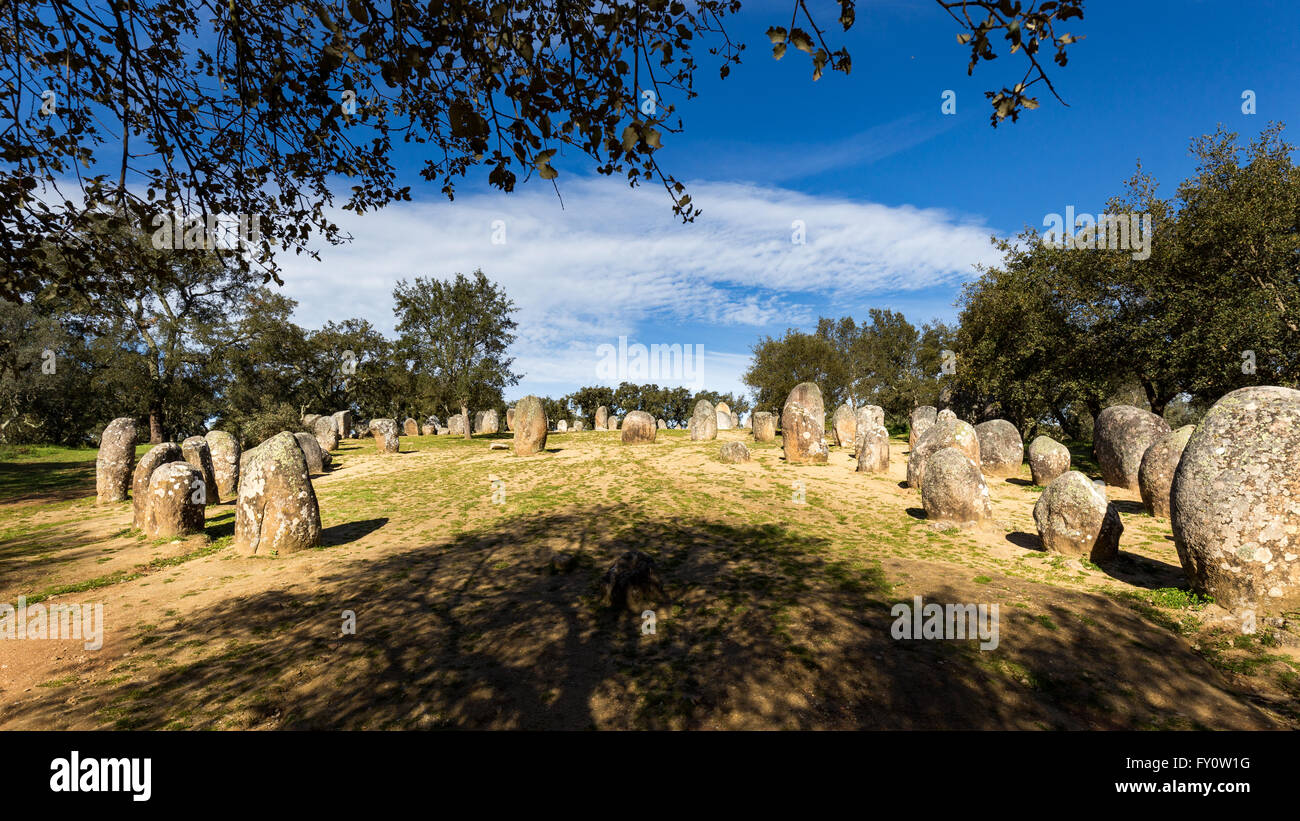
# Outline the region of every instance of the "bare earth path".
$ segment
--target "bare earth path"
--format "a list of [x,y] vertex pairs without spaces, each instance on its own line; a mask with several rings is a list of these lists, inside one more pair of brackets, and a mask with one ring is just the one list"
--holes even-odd
[[[525,459],[450,437],[403,437],[400,455],[378,455],[370,442],[346,441],[336,455],[337,471],[315,478],[325,531],[322,548],[279,558],[244,558],[229,550],[233,505],[210,506],[207,533],[153,545],[130,530],[130,504],[97,508],[86,495],[32,494],[0,504],[0,601],[49,596],[47,602],[105,605],[104,648],[89,651],[76,641],[0,640],[0,728],[1182,728],[1295,728],[1300,657],[1287,634],[1232,635],[1217,624],[1216,609],[1187,602],[1167,522],[1141,514],[1135,494],[1110,489],[1125,521],[1121,561],[1106,570],[1041,552],[1030,512],[1038,494],[1027,478],[990,481],[999,527],[975,533],[934,531],[924,520],[917,492],[903,488],[907,443],[895,441],[890,476],[857,475],[847,453],[833,447],[829,466],[787,466],[777,445],[754,445],[745,431],[726,431],[714,443],[691,443],[682,432],[662,432],[654,446],[622,447],[617,432],[552,434],[547,453]],[[999,646],[982,652],[977,641],[898,641],[891,637],[890,605],[917,597],[936,603],[999,604]],[[600,608],[598,577],[620,552],[633,547],[656,558],[672,601],[658,611],[654,634],[643,634],[641,618]],[[717,447],[730,439],[749,442],[753,463],[721,465]],[[494,504],[491,476],[504,480],[505,504]],[[356,635],[341,635],[344,610],[355,613]]]

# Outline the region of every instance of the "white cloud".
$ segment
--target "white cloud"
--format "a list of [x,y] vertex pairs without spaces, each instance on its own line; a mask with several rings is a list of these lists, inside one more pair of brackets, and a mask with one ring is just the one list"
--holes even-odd
[[[739,377],[750,357],[713,351],[709,339],[684,338],[681,329],[715,326],[752,327],[755,334],[810,322],[828,298],[842,314],[869,302],[872,295],[955,285],[973,276],[972,264],[995,262],[986,226],[939,210],[887,206],[744,184],[695,182],[688,189],[704,214],[687,226],[674,219],[667,195],[659,188],[630,189],[615,179],[570,179],[562,188],[563,208],[552,191],[533,185],[508,196],[496,192],[458,196],[456,201],[402,203],[362,216],[340,211],[330,216],[355,238],[349,245],[321,248],[321,263],[304,256],[282,258],[286,293],[299,301],[298,321],[313,328],[329,320],[362,315],[390,334],[393,326],[391,291],[397,279],[427,276],[442,278],[479,269],[504,286],[519,308],[515,367],[528,376],[513,393],[555,393],[595,382],[596,346],[624,335],[643,343],[705,344],[709,387],[740,391]],[[806,225],[806,245],[791,244],[794,220]],[[492,244],[493,221],[505,222],[505,244]]]

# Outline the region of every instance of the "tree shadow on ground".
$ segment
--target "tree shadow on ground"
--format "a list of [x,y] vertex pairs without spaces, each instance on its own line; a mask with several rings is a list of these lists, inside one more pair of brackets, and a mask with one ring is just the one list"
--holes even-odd
[[1130,552],[1121,551],[1117,560],[1101,567],[1103,571],[1114,578],[1134,586],[1148,589],[1179,588],[1186,586],[1187,579],[1182,567]]
[[95,462],[93,458],[88,462],[26,462],[4,463],[0,476],[0,503],[44,503],[66,501],[96,495]]
[[[975,603],[997,592],[986,586],[935,577],[925,582],[910,572],[908,594],[894,594],[880,567],[822,537],[775,525],[730,524],[704,518],[658,519],[622,506],[594,506],[576,512],[522,517],[380,558],[350,557],[306,585],[249,592],[217,602],[149,632],[151,653],[176,648],[177,655],[139,679],[80,692],[77,708],[117,727],[432,728],[1057,728],[1136,727],[1175,719],[1178,726],[1264,726],[1261,715],[1224,693],[1216,674],[1176,636],[1103,596],[1003,580],[1019,601],[1049,590],[1053,597],[1034,612],[1005,606],[999,622],[1000,650],[981,653],[975,641],[895,640],[890,603],[922,594],[930,602]],[[600,574],[629,548],[647,551],[658,563],[670,600],[658,608],[654,633],[644,633],[641,614],[609,611],[600,604]],[[54,726],[69,706],[63,697],[23,704],[24,717]],[[355,614],[356,635],[340,635],[345,610]],[[312,561],[322,554],[310,552],[279,561]],[[198,642],[198,655],[181,655],[181,647]]]
[[327,547],[337,546],[356,541],[385,526],[390,521],[386,516],[372,519],[347,523],[324,528],[321,533],[321,547]]

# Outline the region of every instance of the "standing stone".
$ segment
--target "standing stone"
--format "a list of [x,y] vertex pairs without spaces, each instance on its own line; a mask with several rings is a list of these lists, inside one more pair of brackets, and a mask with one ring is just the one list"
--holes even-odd
[[301,423],[306,430],[315,431],[315,423],[322,418],[329,418],[316,414],[304,414],[301,419]]
[[436,435],[438,429],[432,424],[426,424],[421,427],[421,434],[425,436],[429,436]]
[[717,413],[715,408],[709,400],[701,399],[696,404],[689,422],[690,437],[692,441],[710,441],[716,439],[718,429],[717,422]]
[[1045,435],[1040,435],[1031,442],[1027,452],[1033,485],[1046,487],[1055,479],[1070,469],[1071,455],[1067,447]]
[[145,530],[149,498],[149,489],[152,473],[160,466],[169,462],[184,461],[180,446],[173,442],[165,442],[151,448],[140,460],[134,469],[132,485],[133,527],[139,530]]
[[918,489],[922,487],[927,460],[934,453],[946,447],[955,447],[978,466],[980,462],[980,452],[979,441],[972,426],[954,416],[948,416],[930,425],[914,444],[909,455],[907,470],[907,482],[910,487]]
[[731,414],[729,410],[724,410],[727,406],[723,403],[719,403],[715,408],[716,429],[720,431],[723,430],[730,430],[733,426]]
[[338,411],[331,417],[334,421],[335,425],[335,430],[341,439],[348,436],[353,427],[353,417],[350,411]]
[[495,434],[500,431],[499,420],[499,414],[495,409],[491,409],[476,415],[477,423],[476,421],[477,432],[488,434]]
[[610,430],[620,430],[621,419],[617,416],[612,414],[608,417],[607,424],[607,428]]
[[839,447],[851,447],[854,443],[856,436],[856,415],[852,407],[845,402],[836,409],[832,417],[832,431],[835,443]]
[[338,447],[340,437],[331,417],[320,417],[308,428],[314,435],[320,448],[326,452],[334,450]]
[[514,430],[515,407],[507,407],[505,422],[507,430],[512,431]]
[[447,427],[451,435],[459,435],[463,436],[465,432],[466,419],[464,414],[458,413],[449,417]]
[[[296,438],[288,432],[282,432],[260,444],[246,464],[246,470],[241,479],[233,543],[238,552],[249,555],[274,555],[285,554],[317,546],[321,535],[320,513],[305,458]],[[393,436],[397,437],[396,420],[377,420],[391,423]]]
[[1238,614],[1254,610],[1258,616],[1300,611],[1300,391],[1277,386],[1258,386],[1231,391],[1212,406],[1190,437],[1175,472],[1171,492],[1172,529],[1181,563],[1194,589],[1212,595],[1217,603]]
[[787,462],[794,464],[825,464],[828,459],[828,450],[825,440],[825,410],[820,390],[815,383],[803,382],[792,389],[785,402],[781,420],[784,452]]
[[471,433],[478,433],[482,432],[483,428],[484,411],[476,411],[472,418],[472,426]]
[[855,438],[857,461],[856,471],[867,473],[888,473],[890,461],[890,446],[888,430],[881,425],[858,425]]
[[136,428],[133,418],[122,417],[114,419],[102,432],[96,463],[96,503],[101,504],[124,501],[131,487],[135,460],[135,448]]
[[[855,434],[852,455],[857,457],[863,438],[869,433],[875,435],[875,427],[885,427],[883,410],[880,406],[866,405],[855,412]],[[888,432],[886,428],[886,441],[888,438]]]
[[413,437],[419,435],[419,428],[418,424],[414,418],[408,417],[403,421],[402,435]]
[[237,497],[241,450],[237,439],[227,431],[213,430],[205,435],[212,462],[217,489],[218,499],[231,499]]
[[559,420],[556,425],[556,432],[568,432],[568,420]]
[[756,412],[751,415],[751,427],[756,442],[770,442],[775,440],[776,432],[776,416],[769,412]]
[[202,496],[198,494],[198,489],[205,480],[201,470],[184,461],[175,461],[159,465],[150,475],[147,493],[148,497],[143,529],[146,538],[155,539],[191,535],[202,531],[205,523],[205,504]]
[[730,415],[731,421],[731,425],[733,429],[739,427],[739,415],[733,410]]
[[945,447],[937,451],[927,460],[921,488],[922,503],[928,519],[936,523],[948,524],[963,528],[976,527],[992,519],[992,507],[987,485],[977,464],[955,447]]
[[378,453],[399,453],[400,443],[399,429],[396,420],[389,418],[384,419],[371,419],[369,425],[369,429],[374,439]]
[[663,430],[669,428],[666,422],[663,418],[657,419],[657,429]]
[[328,466],[325,455],[313,435],[303,432],[294,434],[307,463],[310,474],[318,475],[324,473]]
[[584,428],[584,422],[581,420],[575,420],[573,423],[572,430],[576,432],[582,431]]
[[648,413],[643,411],[631,411],[624,419],[622,425],[622,443],[626,445],[646,444],[655,443],[657,428],[654,418]]
[[1019,474],[1024,458],[1024,445],[1018,429],[1010,422],[1000,418],[978,424],[974,428],[979,443],[980,461],[980,469],[985,475],[999,477],[1011,477]]
[[206,438],[199,436],[192,436],[182,441],[181,447],[184,460],[201,472],[204,485],[204,496],[207,504],[216,504],[220,501],[214,466]]
[[594,430],[608,430],[608,425],[609,412],[607,406],[601,405],[596,409],[594,423]]
[[750,461],[750,454],[748,449],[743,442],[735,441],[731,441],[723,444],[720,450],[720,458],[723,463],[744,463]]
[[937,410],[931,406],[920,406],[911,411],[910,420],[909,447],[913,446],[924,432],[935,423],[937,416]]
[[1106,483],[1135,490],[1139,488],[1138,476],[1141,460],[1148,447],[1170,431],[1168,424],[1159,416],[1130,405],[1115,405],[1105,409],[1097,416],[1094,426],[1094,451]]
[[548,424],[541,400],[533,395],[528,395],[518,401],[511,425],[514,433],[513,442],[514,453],[518,456],[529,456],[545,450],[548,430]]
[[1173,477],[1183,452],[1196,426],[1186,425],[1160,438],[1148,448],[1141,461],[1139,471],[1139,488],[1144,507],[1154,516],[1169,519],[1171,500],[1170,495]]
[[1071,556],[1087,557],[1097,565],[1117,558],[1119,541],[1124,528],[1115,506],[1107,500],[1106,494],[1080,471],[1069,471],[1054,479],[1040,497],[1034,508],[1033,516],[1045,550]]

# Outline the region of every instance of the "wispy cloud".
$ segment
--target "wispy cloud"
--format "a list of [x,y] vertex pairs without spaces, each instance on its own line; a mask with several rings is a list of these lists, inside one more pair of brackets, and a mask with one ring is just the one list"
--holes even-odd
[[[940,210],[894,207],[744,184],[695,182],[689,188],[704,213],[693,225],[676,222],[661,188],[634,189],[604,178],[570,180],[562,189],[563,209],[553,192],[535,186],[511,195],[489,194],[462,195],[454,202],[409,202],[361,217],[342,211],[332,217],[355,238],[351,244],[323,249],[321,263],[301,256],[284,260],[286,292],[299,301],[298,321],[315,328],[327,320],[363,315],[387,333],[393,329],[391,291],[398,278],[443,277],[480,268],[503,285],[518,307],[517,367],[528,375],[522,389],[549,392],[595,382],[596,346],[624,335],[641,342],[704,344],[711,361],[708,381],[720,389],[737,389],[747,355],[715,351],[710,339],[681,339],[681,328],[752,328],[755,334],[809,323],[828,300],[845,313],[869,302],[873,295],[955,286],[972,275],[972,264],[993,262],[987,226]],[[792,243],[797,221],[801,222],[807,242]]]

